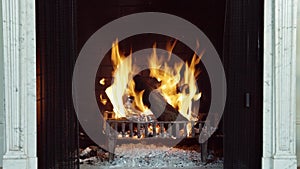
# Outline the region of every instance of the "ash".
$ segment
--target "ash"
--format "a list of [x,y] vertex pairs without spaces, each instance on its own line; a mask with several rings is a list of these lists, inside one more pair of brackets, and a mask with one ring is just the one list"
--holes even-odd
[[[108,161],[108,153],[102,152],[97,150],[96,156],[90,157],[85,159],[81,159],[81,168],[85,169],[110,168],[173,168],[204,168],[219,169],[223,168],[223,164],[222,160],[218,159],[211,160],[209,163],[205,163],[201,162],[201,155],[199,152],[199,146],[185,147],[176,147],[172,148],[164,146],[152,145],[145,145],[140,143],[138,144],[126,144],[117,146],[115,150],[116,154],[114,160],[111,162]],[[87,154],[87,152],[93,152],[92,148],[87,148],[81,152],[81,156],[83,154]]]

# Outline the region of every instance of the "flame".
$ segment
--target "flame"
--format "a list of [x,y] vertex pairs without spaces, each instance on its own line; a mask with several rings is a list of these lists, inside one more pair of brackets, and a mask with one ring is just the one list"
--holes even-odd
[[107,99],[104,99],[102,94],[100,94],[100,102],[104,105],[108,104],[107,103]]
[[[196,65],[200,62],[203,52],[201,54],[199,58],[195,53],[194,55],[190,64],[190,65],[186,61],[185,66],[184,77],[182,78],[180,74],[183,64],[177,63],[172,68],[167,64],[169,60],[165,61],[161,59],[158,59],[156,52],[156,45],[153,46],[153,52],[149,60],[150,70],[150,76],[158,79],[161,83],[159,89],[161,93],[168,103],[178,110],[184,117],[191,121],[195,121],[197,117],[192,115],[192,102],[201,99],[201,92],[197,93],[197,82],[195,78],[199,75],[200,71],[196,70]],[[168,52],[171,53],[174,47],[174,43],[171,48],[167,48],[171,51]],[[178,84],[182,90],[178,94]]]
[[98,82],[102,85],[105,85],[105,78],[103,78]]
[[175,108],[177,108],[180,95],[178,95],[177,90],[177,85],[180,81],[180,71],[183,65],[179,63],[174,65],[174,68],[168,66],[167,63],[170,60],[164,61],[162,57],[160,58],[162,59],[158,59],[156,52],[156,45],[154,45],[153,48],[153,52],[151,56],[148,61],[149,62],[150,72],[150,76],[156,78],[161,84],[159,88],[158,89],[169,104],[170,104]]
[[[179,111],[184,117],[190,121],[197,121],[198,112],[193,112],[193,102],[199,100],[201,97],[201,92],[197,92],[197,83],[196,78],[199,75],[200,71],[196,69],[196,65],[200,62],[203,52],[198,57],[195,53],[190,63],[176,63],[172,66],[168,65],[168,61],[170,61],[172,55],[172,51],[176,45],[176,41],[173,43],[168,43],[166,48],[168,52],[168,59],[164,61],[164,57],[157,57],[156,44],[153,45],[153,50],[151,56],[149,57],[148,64],[150,71],[150,77],[156,78],[161,83],[158,89],[167,102]],[[145,112],[149,113],[149,108],[143,104],[142,98],[144,91],[139,92],[135,91],[135,83],[133,79],[133,76],[138,69],[132,63],[132,53],[127,57],[120,53],[118,45],[118,39],[112,45],[111,57],[114,69],[113,74],[113,84],[105,90],[106,93],[113,106],[114,110],[113,110],[116,114],[116,118],[126,117],[126,111],[124,107],[124,96],[133,96],[133,106],[136,112],[142,114]],[[190,132],[192,126],[187,126]],[[181,73],[183,69],[183,78]],[[200,46],[198,42],[196,46]]]
[[[153,127],[153,123],[152,125],[148,125],[148,132],[152,134],[153,134],[153,130],[154,132]],[[160,126],[158,125],[156,125],[155,127],[155,131],[158,135],[160,131]]]
[[135,89],[135,84],[134,80],[131,79],[128,84],[128,88],[127,93],[131,96],[133,96],[134,100],[134,104],[132,105],[138,109],[138,110],[142,112],[146,112],[147,109],[148,111],[148,107],[144,105],[142,100],[143,96],[144,90],[140,92],[136,92]]
[[179,112],[186,118],[190,120],[196,120],[195,117],[192,116],[192,102],[193,100],[196,101],[201,98],[201,92],[199,93],[197,93],[197,81],[195,80],[195,76],[198,76],[200,72],[198,71],[196,71],[195,66],[199,63],[203,53],[198,58],[196,54],[194,54],[194,55],[191,62],[190,67],[187,62],[185,65],[185,68],[183,82],[180,84],[184,86],[182,91],[181,92],[179,104],[180,104],[179,108]]
[[118,40],[112,44],[111,57],[111,58],[114,70],[113,75],[113,81],[112,85],[108,87],[105,91],[111,102],[113,106],[113,110],[116,114],[115,118],[126,117],[126,112],[123,103],[123,98],[122,96],[124,95],[127,88],[127,84],[130,79],[132,79],[132,72],[131,74],[132,68],[132,59],[131,54],[127,57],[120,53],[119,51]]

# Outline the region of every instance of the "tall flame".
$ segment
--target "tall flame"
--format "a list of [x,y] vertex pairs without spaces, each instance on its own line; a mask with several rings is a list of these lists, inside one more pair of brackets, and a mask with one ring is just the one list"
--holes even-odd
[[132,72],[131,74],[132,67],[132,63],[131,54],[127,57],[120,53],[119,51],[118,40],[112,44],[112,47],[111,58],[114,70],[113,75],[113,81],[112,85],[105,90],[105,91],[111,102],[113,106],[113,110],[116,114],[116,118],[124,117],[126,116],[126,112],[124,108],[123,99],[122,95],[124,95],[127,88],[127,84],[130,79],[132,79]]

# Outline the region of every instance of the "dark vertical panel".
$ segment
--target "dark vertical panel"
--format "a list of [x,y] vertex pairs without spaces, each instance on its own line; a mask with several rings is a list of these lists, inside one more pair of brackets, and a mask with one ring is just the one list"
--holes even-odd
[[255,0],[228,0],[226,7],[226,15],[224,47],[224,62],[227,78],[228,91],[226,108],[224,116],[224,131],[225,135],[224,144],[224,156],[225,158],[224,169],[257,169],[261,168],[262,146],[262,85],[262,64],[262,28],[263,30],[262,21],[263,1]]
[[75,0],[37,0],[37,47],[37,74],[38,80],[37,85],[38,101],[38,150],[39,168],[45,169],[52,168],[69,168],[71,169],[78,168],[78,128],[77,121],[72,102],[72,73],[76,58],[75,39],[76,32],[74,16],[75,12]]

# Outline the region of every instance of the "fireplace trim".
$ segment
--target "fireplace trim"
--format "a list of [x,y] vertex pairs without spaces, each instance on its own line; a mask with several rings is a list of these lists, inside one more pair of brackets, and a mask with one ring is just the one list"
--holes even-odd
[[37,168],[36,143],[36,126],[37,122],[36,113],[36,66],[35,15],[35,0],[25,0],[21,1],[15,0],[2,0],[1,3],[1,17],[3,40],[0,47],[3,49],[4,62],[4,89],[5,93],[4,100],[5,133],[4,140],[4,147],[5,153],[3,157],[3,168]]
[[[297,164],[295,152],[296,146],[296,108],[295,110],[296,101],[295,92],[296,88],[295,84],[296,78],[295,69],[296,65],[296,24],[297,0],[265,0],[264,11],[264,82],[263,87],[264,91],[263,96],[263,147],[262,168],[267,169],[272,168],[279,169],[288,167],[296,169]],[[3,163],[3,168],[37,168],[36,139],[37,135],[36,106],[36,64],[35,5],[35,0],[26,0],[22,1],[14,0],[1,0],[2,15],[1,18],[3,26],[3,40],[1,46],[3,48],[4,64],[4,71],[5,109],[4,113],[5,119],[5,152]]]
[[297,0],[286,1],[282,0],[265,0],[264,13],[264,65],[263,104],[263,149],[262,168],[272,168],[277,169],[284,168],[297,168],[296,151],[296,93],[296,88],[295,84],[296,78],[295,70],[296,66],[296,42]]

